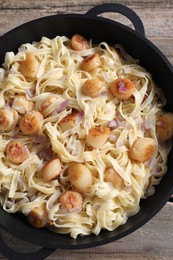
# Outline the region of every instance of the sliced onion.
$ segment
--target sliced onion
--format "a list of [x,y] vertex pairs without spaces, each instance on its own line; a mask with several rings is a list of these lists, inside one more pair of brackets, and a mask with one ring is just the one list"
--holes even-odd
[[76,119],[76,124],[82,123],[80,122],[83,120],[84,116],[84,112],[82,111],[80,111]]
[[148,197],[154,194],[155,192],[155,188],[156,187],[152,186],[148,188],[145,195],[147,196],[145,197]]
[[28,89],[25,91],[27,96],[30,98],[32,98],[35,94],[35,89]]
[[115,129],[119,126],[118,125],[115,121],[116,120],[112,120],[108,123],[108,127]]
[[124,188],[125,191],[127,192],[131,192],[132,188],[132,185],[126,185]]
[[119,92],[126,93],[127,91],[127,89],[124,83],[124,81],[123,83],[122,81],[118,83],[119,91]]
[[164,126],[164,122],[160,121],[157,121],[156,124],[158,126]]
[[20,46],[18,49],[18,52],[23,52],[27,50],[28,49],[24,46]]
[[121,122],[124,122],[124,120],[120,114],[118,112],[116,118],[116,119],[119,125]]
[[53,111],[52,115],[55,116],[65,110],[66,108],[69,104],[69,99],[66,100],[59,104],[57,108]]
[[147,121],[145,123],[145,129],[150,129],[151,128],[150,123],[151,122]]
[[83,119],[84,115],[84,111],[80,111],[78,117],[82,119]]
[[93,204],[93,209],[97,211],[101,206],[102,205],[98,202]]
[[121,121],[120,123],[119,121],[119,127],[125,127],[126,123],[125,121]]
[[66,100],[60,104],[59,113],[66,109],[67,105],[68,107],[69,101],[68,99]]
[[120,141],[119,141],[117,142],[116,143],[116,147],[118,148],[124,146],[124,142]]
[[24,155],[28,155],[29,153],[29,151],[26,145],[24,145],[22,149],[22,150],[24,154]]
[[126,130],[130,130],[131,129],[131,125],[128,121],[125,126]]
[[144,122],[140,124],[141,130],[143,132],[145,132],[145,123]]
[[78,154],[79,153],[75,150],[72,150],[71,153],[72,156],[77,156]]

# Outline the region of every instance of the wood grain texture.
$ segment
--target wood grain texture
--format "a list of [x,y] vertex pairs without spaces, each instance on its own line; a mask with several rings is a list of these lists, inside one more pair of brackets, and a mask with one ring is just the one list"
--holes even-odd
[[[120,260],[173,260],[173,206],[168,203],[155,217],[142,227],[130,235],[115,242],[99,247],[80,250],[57,250],[46,259],[48,260],[83,260],[84,258],[88,260],[109,260],[113,259]],[[105,1],[101,0],[75,0],[71,1],[51,0],[0,0],[0,35],[1,35],[17,26],[33,19],[39,18],[43,16],[51,15],[61,13],[86,13],[92,6],[102,3],[119,3],[120,1],[111,0]],[[141,18],[144,24],[147,38],[153,42],[165,55],[173,65],[173,0],[140,0],[125,0],[120,2],[126,5],[134,10]],[[11,247],[18,251],[27,252],[38,249],[38,247],[20,240],[12,236],[1,230],[3,237]],[[128,19],[120,15],[112,13],[102,15],[106,17],[123,23],[131,27],[132,26]],[[0,254],[0,260],[5,260],[6,258]]]

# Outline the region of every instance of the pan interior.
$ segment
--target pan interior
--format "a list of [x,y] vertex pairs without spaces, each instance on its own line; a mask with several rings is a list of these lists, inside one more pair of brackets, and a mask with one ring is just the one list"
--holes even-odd
[[[140,60],[140,65],[147,69],[153,76],[154,81],[164,90],[167,101],[166,110],[172,112],[172,98],[170,84],[173,80],[173,74],[171,65],[160,51],[150,42],[142,36],[139,35],[134,31],[118,23],[102,18],[92,18],[85,15],[58,15],[39,19],[23,25],[9,32],[0,39],[0,62],[2,65],[6,51],[12,51],[17,52],[18,47],[23,43],[35,41],[39,41],[42,36],[52,38],[58,35],[63,35],[70,37],[76,33],[82,34],[87,38],[93,39],[95,43],[106,41],[111,45],[115,43],[121,44],[132,57]],[[134,216],[129,218],[126,224],[111,232],[103,230],[98,236],[93,235],[86,237],[79,237],[75,240],[65,235],[56,234],[46,229],[35,229],[27,224],[23,216],[16,214],[12,215],[5,212],[0,208],[0,225],[9,232],[24,240],[46,247],[55,248],[78,248],[91,247],[104,244],[118,239],[132,232],[141,226],[154,216],[167,201],[173,191],[173,177],[172,179],[173,165],[170,159],[173,155],[173,151],[171,151],[168,160],[168,169],[167,173],[163,178],[154,195],[146,200],[141,200],[141,210]]]

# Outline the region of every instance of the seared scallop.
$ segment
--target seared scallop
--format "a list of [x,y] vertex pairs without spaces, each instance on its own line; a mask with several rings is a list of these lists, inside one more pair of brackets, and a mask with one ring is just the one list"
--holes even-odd
[[103,82],[96,78],[92,79],[90,79],[86,80],[83,86],[82,87],[82,92],[86,95],[93,98],[98,96],[100,92],[100,90],[103,86]]
[[32,111],[27,112],[23,117],[22,116],[19,122],[19,125],[21,130],[24,134],[29,135],[37,133],[40,129],[42,124],[43,118],[42,114],[40,112],[32,110]]
[[157,146],[157,145],[154,139],[149,137],[146,137],[142,138],[137,138],[135,142],[133,144],[129,152],[129,157],[134,160],[141,162],[149,161],[148,160],[152,157],[156,150]]
[[90,48],[90,46],[89,41],[82,36],[83,35],[75,34],[71,39],[71,45],[74,50],[78,51],[82,51]]
[[107,168],[109,169],[106,169],[104,176],[105,181],[108,182],[112,183],[112,184],[116,189],[121,190],[122,190],[124,186],[124,182],[123,180],[117,172],[112,168]]
[[59,123],[59,125],[62,131],[64,132],[74,127],[76,124],[77,117],[79,116],[79,111],[74,111],[70,114],[69,114],[62,119]]
[[48,215],[45,205],[41,205],[41,206],[36,207],[30,211],[27,215],[28,222],[34,227],[37,228],[41,228],[45,226],[46,226],[48,218]]
[[28,150],[27,146],[18,141],[14,140],[10,141],[7,145],[6,150],[6,154],[9,160],[14,163],[17,164],[23,163],[30,155],[30,151]]
[[90,129],[88,135],[86,137],[86,143],[93,147],[94,148],[101,148],[105,143],[109,137],[110,135],[110,128],[105,126],[100,126],[102,127],[95,127]]
[[69,166],[68,171],[68,176],[70,181],[75,188],[80,191],[85,191],[92,185],[93,179],[92,174],[88,168],[84,165],[80,163],[73,163],[73,164]]
[[76,191],[67,191],[61,195],[59,200],[60,202],[61,209],[66,212],[69,212],[73,210],[74,209],[80,209],[82,208],[83,200],[83,199],[80,193]]
[[14,129],[18,122],[19,118],[19,116],[16,110],[14,109],[2,108],[4,109],[0,109],[0,131],[10,131]]
[[162,114],[158,119],[156,125],[156,130],[158,137],[161,141],[166,141],[171,138],[172,138],[173,134],[173,114],[171,113],[164,113],[166,114]]
[[115,80],[111,83],[110,87],[110,91],[114,97],[118,98],[120,100],[128,100],[132,95],[134,91],[135,87],[133,82],[128,79],[124,78],[119,78]]
[[40,64],[36,58],[32,53],[26,53],[26,57],[25,60],[21,61],[19,61],[19,73],[20,71],[22,75],[27,79],[31,80],[35,80],[37,76],[37,73],[39,69]]
[[55,179],[58,178],[62,170],[61,165],[59,158],[54,158],[56,159],[53,159],[45,164],[41,172],[42,176],[44,181],[47,182]]
[[85,71],[89,72],[93,70],[102,66],[102,63],[100,57],[98,53],[95,53],[91,55],[84,59],[82,63],[82,69]]

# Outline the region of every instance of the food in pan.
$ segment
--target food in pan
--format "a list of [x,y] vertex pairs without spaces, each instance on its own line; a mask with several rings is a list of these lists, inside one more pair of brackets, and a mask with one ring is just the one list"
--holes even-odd
[[153,194],[155,189],[155,185],[159,184],[167,169],[167,157],[171,147],[171,139],[173,135],[173,114],[163,110],[166,102],[162,91],[155,84],[150,74],[118,44],[110,46],[105,42],[95,45],[80,35],[75,34],[71,39],[64,36],[57,36],[53,40],[43,36],[40,42],[26,43],[21,46],[16,54],[7,51],[0,73],[0,201],[4,210],[9,213],[18,212],[24,214],[31,225],[37,228],[46,227],[55,232],[67,234],[74,238],[94,233],[98,235],[101,229],[112,230],[125,223],[129,217],[137,213],[140,208],[140,201]]

